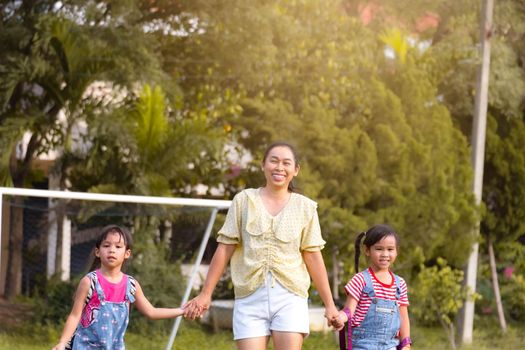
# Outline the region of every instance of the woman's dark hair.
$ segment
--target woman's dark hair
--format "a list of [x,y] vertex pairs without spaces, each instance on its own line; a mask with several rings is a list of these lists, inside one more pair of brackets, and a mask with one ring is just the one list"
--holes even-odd
[[396,246],[399,245],[399,239],[397,234],[393,228],[388,225],[384,224],[378,224],[371,227],[365,232],[361,232],[357,237],[355,241],[355,270],[357,274],[359,271],[359,260],[361,248],[361,241],[363,237],[365,237],[363,243],[367,248],[369,248],[384,238],[388,236],[393,236],[396,241]]
[[[264,164],[267,158],[269,153],[273,148],[280,147],[287,147],[292,152],[294,159],[295,167],[299,167],[299,159],[297,151],[295,147],[291,144],[287,142],[283,141],[278,141],[269,145],[265,150],[262,162]],[[297,188],[295,185],[293,179],[288,185],[288,191],[291,192],[297,192]]]
[[[102,243],[107,237],[110,234],[114,233],[118,234],[125,244],[127,250],[131,250],[133,243],[131,235],[128,230],[124,228],[117,225],[108,225],[101,229],[99,236],[95,244],[96,249],[99,249]],[[100,258],[95,256],[95,248],[93,251],[94,260],[90,268],[90,272],[100,267],[101,263]]]

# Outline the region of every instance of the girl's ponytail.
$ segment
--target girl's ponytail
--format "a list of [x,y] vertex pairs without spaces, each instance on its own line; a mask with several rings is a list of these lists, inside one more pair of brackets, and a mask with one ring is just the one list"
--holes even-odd
[[362,238],[366,235],[366,232],[361,232],[357,237],[355,241],[355,272],[358,273],[359,271],[359,260],[360,254],[361,242]]
[[88,271],[93,271],[99,269],[101,266],[101,262],[100,258],[95,255],[95,249],[93,249],[92,253],[93,259],[92,263]]

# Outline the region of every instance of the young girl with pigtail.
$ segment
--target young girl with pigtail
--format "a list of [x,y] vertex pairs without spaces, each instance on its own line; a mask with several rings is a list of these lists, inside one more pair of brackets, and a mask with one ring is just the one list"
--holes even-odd
[[122,268],[125,262],[131,256],[132,238],[129,232],[125,229],[116,225],[109,225],[102,229],[96,242],[94,251],[95,259],[92,267],[92,271],[82,278],[75,294],[73,307],[68,317],[58,344],[52,350],[60,350],[68,349],[79,350],[95,349],[110,350],[116,350],[125,349],[124,338],[129,321],[130,304],[134,302],[137,308],[142,314],[151,319],[160,319],[173,318],[183,315],[184,311],[182,308],[159,308],[152,306],[145,296],[139,283],[133,277],[123,273]]
[[[355,266],[356,274],[345,286],[347,298],[344,308],[333,322],[334,328],[341,330],[348,321],[349,342],[349,348],[355,350],[407,350],[411,348],[410,327],[408,312],[408,303],[407,286],[404,279],[392,272],[391,267],[397,256],[398,251],[399,239],[393,228],[383,223],[372,227],[368,230],[359,234],[355,242]],[[359,273],[359,258],[361,250],[361,240],[363,240],[364,252],[369,261],[369,267]]]

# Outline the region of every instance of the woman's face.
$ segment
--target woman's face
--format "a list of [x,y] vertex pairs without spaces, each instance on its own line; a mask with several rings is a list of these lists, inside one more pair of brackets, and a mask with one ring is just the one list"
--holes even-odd
[[269,151],[262,167],[266,180],[266,186],[277,188],[288,188],[288,185],[299,172],[299,167],[295,161],[294,155],[291,149],[285,146],[276,146]]

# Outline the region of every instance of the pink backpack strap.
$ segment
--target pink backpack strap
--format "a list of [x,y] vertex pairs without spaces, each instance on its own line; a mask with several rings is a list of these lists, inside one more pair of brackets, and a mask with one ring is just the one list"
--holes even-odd
[[350,309],[346,307],[343,310],[347,316],[348,320],[348,321],[345,327],[340,331],[339,332],[339,340],[340,350],[352,350],[352,335],[351,318],[352,320]]

